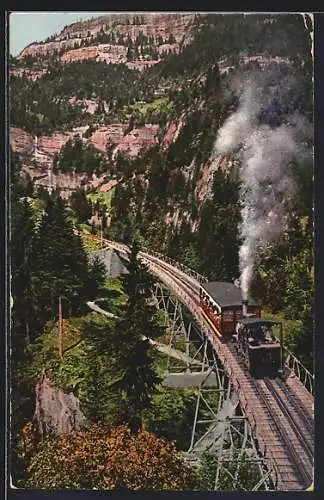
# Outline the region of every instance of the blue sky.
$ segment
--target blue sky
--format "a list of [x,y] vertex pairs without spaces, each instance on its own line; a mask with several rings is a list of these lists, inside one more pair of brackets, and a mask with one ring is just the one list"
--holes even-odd
[[41,41],[55,33],[62,30],[64,26],[71,24],[80,20],[90,19],[93,16],[98,16],[103,14],[103,12],[53,12],[11,12],[9,18],[9,53],[15,56],[27,45],[34,41]]

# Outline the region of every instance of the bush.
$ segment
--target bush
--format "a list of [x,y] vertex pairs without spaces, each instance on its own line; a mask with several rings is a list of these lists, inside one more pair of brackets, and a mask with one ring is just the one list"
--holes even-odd
[[70,488],[76,489],[145,490],[188,490],[194,487],[194,474],[184,463],[182,458],[176,451],[174,445],[166,442],[147,431],[143,431],[136,435],[132,435],[126,427],[122,426],[109,430],[104,427],[91,426],[88,430],[46,439],[42,444],[37,454],[31,459],[28,469],[30,476],[26,482],[27,488],[47,489]]

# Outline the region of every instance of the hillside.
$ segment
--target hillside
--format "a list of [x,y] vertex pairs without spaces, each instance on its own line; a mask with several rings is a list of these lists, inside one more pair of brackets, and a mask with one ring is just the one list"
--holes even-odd
[[[170,333],[151,300],[153,279],[137,255],[142,247],[161,252],[212,280],[233,282],[238,277],[243,296],[252,295],[262,304],[262,314],[284,322],[284,345],[313,373],[313,297],[314,287],[313,242],[313,107],[311,25],[308,16],[170,13],[113,13],[65,27],[61,32],[29,45],[16,57],[10,57],[11,234],[12,300],[12,470],[17,486],[36,488],[96,488],[137,489],[148,480],[152,489],[193,489],[192,478],[177,451],[188,449],[196,405],[194,389],[170,390],[159,383],[166,359],[143,340],[143,335],[169,344]],[[89,253],[102,247],[103,237],[128,244],[132,249],[126,275],[121,278],[106,277],[104,266]],[[64,429],[75,405],[80,405],[80,421],[85,416],[91,427],[64,435],[46,437],[46,424]],[[107,446],[116,452],[116,482],[105,482],[114,469],[104,469]],[[244,462],[242,481],[246,489],[253,486],[254,468]],[[233,484],[224,479],[223,487],[230,490]],[[209,479],[207,489],[213,489],[216,481]],[[98,304],[108,315],[98,314]],[[120,463],[130,465],[119,471]],[[198,420],[207,418],[203,411]]]
[[[234,194],[240,162],[237,152],[228,153],[214,147],[218,132],[229,116],[237,110],[243,90],[251,81],[256,89],[259,123],[272,127],[287,123],[298,113],[308,120],[312,120],[311,39],[301,15],[220,15],[219,14],[113,14],[68,26],[45,41],[32,43],[15,58],[11,58],[11,145],[22,161],[22,169],[38,186],[58,188],[64,198],[68,198],[79,188],[94,192],[105,188],[106,184],[115,185],[107,233],[116,238],[127,240],[134,231],[139,231],[148,245],[169,252],[179,237],[185,247],[198,237],[198,241],[204,241],[203,217],[216,193],[215,172],[230,183]],[[227,277],[237,265],[237,242],[229,263],[221,264],[222,274]],[[238,240],[233,233],[229,241]]]
[[138,14],[112,14],[92,19],[88,21],[73,24],[64,28],[57,36],[53,36],[43,42],[32,43],[21,52],[17,59],[22,60],[27,57],[32,58],[43,58],[57,55],[62,62],[67,62],[91,59],[117,64],[124,63],[131,68],[143,69],[158,62],[164,54],[171,52],[178,52],[191,38],[191,29],[195,19],[195,14],[154,14],[140,13]]

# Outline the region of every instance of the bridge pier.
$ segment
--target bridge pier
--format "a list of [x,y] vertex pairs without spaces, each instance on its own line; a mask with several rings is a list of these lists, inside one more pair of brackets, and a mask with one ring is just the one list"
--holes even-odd
[[105,266],[106,272],[108,277],[119,277],[123,274],[128,272],[122,261],[117,253],[113,249],[107,248],[102,249],[91,252],[90,259],[93,260],[96,256]]
[[[211,346],[220,361],[220,367],[225,370],[239,397],[241,411],[247,419],[253,431],[257,453],[267,464],[268,470],[252,488],[250,483],[248,491],[260,489],[269,477],[269,470],[275,489],[285,491],[296,491],[305,489],[312,480],[313,454],[313,427],[314,399],[313,395],[314,377],[285,347],[284,387],[278,387],[278,382],[272,381],[269,388],[265,383],[258,383],[248,376],[229,345],[225,344],[215,336],[213,331],[202,318],[199,306],[199,284],[207,281],[204,277],[163,255],[146,249],[139,255],[148,266],[151,273],[175,295],[195,319],[192,325],[196,324],[209,342],[207,349]],[[164,346],[163,352],[185,362],[180,368],[187,368],[182,385],[172,385],[176,387],[202,387],[202,378],[204,373],[193,372],[192,368],[203,364],[198,359],[193,361],[177,350]],[[225,450],[231,445],[224,445],[221,451],[217,452],[220,459],[220,467],[224,467],[228,455],[232,457],[232,453]],[[114,242],[107,242],[110,247],[125,254],[127,246]],[[198,407],[196,427],[200,419]],[[234,478],[239,479],[239,475],[230,473]],[[170,374],[177,375],[179,379],[184,373]],[[221,478],[225,475],[221,472],[217,475]],[[299,421],[297,425],[291,415]],[[231,485],[224,489],[234,489]],[[190,342],[188,351],[192,350]],[[286,393],[280,396],[280,391]],[[216,385],[212,380],[211,386]],[[195,455],[190,453],[191,458]]]
[[199,464],[206,453],[216,458],[214,490],[219,490],[226,476],[233,489],[239,486],[244,489],[241,476],[247,465],[255,471],[255,484],[246,490],[273,489],[269,472],[266,468],[262,457],[254,440],[250,426],[239,405],[238,397],[230,380],[206,337],[187,316],[180,301],[175,297],[160,283],[156,282],[153,292],[154,298],[158,308],[164,312],[164,326],[168,328],[169,347],[178,350],[182,344],[184,359],[181,370],[178,366],[176,372],[172,371],[170,355],[166,363],[166,378],[163,384],[175,387],[195,387],[197,395],[196,406],[192,429],[190,445],[188,451],[184,454],[187,461],[192,464]]

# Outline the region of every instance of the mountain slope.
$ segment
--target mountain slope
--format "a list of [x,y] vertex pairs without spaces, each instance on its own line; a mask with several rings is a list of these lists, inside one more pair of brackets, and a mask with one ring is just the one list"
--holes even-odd
[[262,89],[260,121],[271,126],[278,125],[297,111],[312,116],[310,38],[301,15],[252,15],[149,14],[136,14],[112,14],[69,26],[46,41],[30,44],[11,64],[11,145],[21,156],[24,171],[34,178],[36,185],[60,187],[63,196],[68,196],[77,188],[97,189],[111,180],[117,180],[111,230],[116,239],[124,239],[129,231],[139,230],[151,245],[168,250],[169,228],[189,235],[198,230],[204,208],[213,195],[213,174],[218,170],[236,182],[238,159],[235,154],[228,156],[213,150],[218,131],[228,116],[237,108],[242,88],[248,81],[254,81]]

